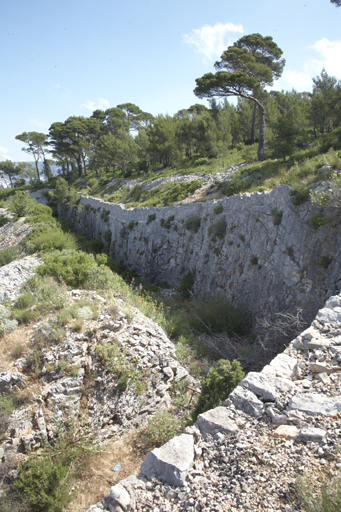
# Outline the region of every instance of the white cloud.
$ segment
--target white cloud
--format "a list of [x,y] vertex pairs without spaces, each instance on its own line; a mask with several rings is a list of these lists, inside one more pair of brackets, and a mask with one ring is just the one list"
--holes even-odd
[[319,67],[319,73],[324,67],[328,74],[335,76],[339,79],[341,78],[341,61],[340,57],[341,53],[341,41],[330,41],[326,38],[323,38],[314,44],[312,48],[319,53],[322,57],[322,59],[315,61],[315,65]]
[[48,126],[43,122],[37,119],[30,119],[30,125],[33,127],[43,130],[48,128]]
[[82,104],[81,107],[86,109],[92,111],[99,109],[107,109],[110,105],[110,101],[104,98],[98,97],[95,101],[91,101],[89,100]]
[[235,41],[235,36],[231,34],[242,34],[244,31],[242,24],[237,25],[230,23],[225,23],[225,24],[218,22],[214,26],[206,25],[198,29],[193,29],[191,33],[184,35],[184,41],[195,46],[196,52],[204,55],[204,57],[210,60],[214,58],[220,57],[224,50]]
[[8,160],[14,160],[10,157],[9,150],[7,148],[0,146],[0,159],[1,161]]
[[296,71],[289,69],[285,69],[282,76],[279,81],[275,84],[274,89],[279,90],[284,89],[286,90],[294,88],[297,92],[312,91],[313,84],[312,79],[320,74],[324,67],[328,74],[334,76],[339,79],[341,78],[341,61],[340,57],[341,53],[341,41],[330,41],[326,38],[323,38],[308,48],[319,54],[314,58],[309,58],[300,71]]

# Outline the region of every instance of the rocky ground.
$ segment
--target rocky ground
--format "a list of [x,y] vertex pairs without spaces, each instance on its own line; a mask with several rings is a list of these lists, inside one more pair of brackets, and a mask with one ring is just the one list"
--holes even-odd
[[326,474],[334,476],[340,473],[341,465],[338,447],[341,431],[341,294],[329,300],[308,329],[290,343],[284,353],[279,355],[259,373],[250,372],[222,406],[200,415],[195,425],[186,429],[184,434],[175,438],[162,447],[149,453],[142,464],[140,474],[125,479],[112,488],[108,496],[88,510],[88,512],[113,511],[117,512],[133,510],[142,512],[193,511],[221,512],[226,511],[247,511],[290,512],[303,510],[296,488],[297,477],[302,476],[317,489]]
[[182,203],[192,202],[203,196],[216,181],[222,182],[230,180],[231,175],[238,170],[243,167],[251,164],[248,163],[243,163],[231,167],[221,172],[210,174],[206,174],[203,172],[179,176],[159,177],[149,181],[144,182],[140,179],[128,180],[123,180],[121,181],[117,179],[112,180],[106,187],[110,187],[119,183],[121,188],[125,187],[131,190],[137,185],[141,185],[143,190],[151,190],[160,185],[167,183],[174,183],[189,182],[197,180],[202,180],[203,182],[200,188],[191,196],[186,198]]

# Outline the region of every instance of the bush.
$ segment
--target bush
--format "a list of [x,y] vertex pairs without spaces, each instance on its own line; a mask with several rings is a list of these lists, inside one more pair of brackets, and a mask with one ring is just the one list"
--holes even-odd
[[8,246],[1,250],[0,251],[0,267],[6,265],[14,260],[15,260],[19,253],[19,248],[16,246]]
[[318,212],[320,213],[314,214],[312,215],[309,220],[309,224],[312,228],[316,230],[327,223],[328,223],[329,219],[323,212]]
[[206,377],[202,383],[202,388],[195,408],[192,414],[193,421],[195,421],[198,415],[217,406],[228,397],[229,394],[238,386],[245,375],[239,362],[235,360],[231,363],[227,360],[222,359],[218,363],[216,367],[210,369]]
[[104,240],[109,244],[110,243],[111,243],[112,234],[111,229],[110,231],[109,229],[105,231],[103,235]]
[[291,188],[289,194],[290,194],[292,203],[296,206],[300,205],[309,200],[310,196],[310,188],[305,185],[300,183],[296,185]]
[[170,216],[169,216],[166,221],[162,218],[160,221],[161,228],[162,227],[163,227],[167,229],[170,229],[171,223],[174,219],[174,215]]
[[250,261],[251,265],[255,266],[258,265],[258,257],[254,255],[250,258]]
[[191,289],[194,284],[194,279],[193,275],[191,271],[188,272],[182,277],[180,281],[179,289],[185,296],[189,296],[190,289]]
[[28,191],[17,191],[14,196],[12,196],[9,202],[8,208],[14,213],[20,217],[28,215],[31,212],[35,205],[35,202],[31,198]]
[[146,449],[157,447],[162,445],[178,434],[182,428],[182,424],[180,420],[174,417],[174,415],[166,410],[158,409],[153,417],[149,419],[146,427],[139,432],[139,438]]
[[103,265],[98,265],[93,255],[81,251],[67,250],[62,251],[41,256],[45,264],[38,266],[36,270],[38,275],[45,276],[50,275],[74,288],[83,287],[89,289],[108,289],[112,284],[113,277],[111,271]]
[[18,477],[13,484],[13,491],[17,493],[22,506],[20,509],[29,512],[60,512],[65,509],[72,499],[73,495],[71,487],[74,476],[79,470],[83,469],[89,461],[91,451],[83,435],[78,433],[75,441],[75,436],[66,434],[57,441],[54,446],[46,445],[44,451],[38,455],[34,454],[30,455],[27,461],[19,466],[19,472]]
[[222,239],[225,235],[226,229],[226,222],[224,217],[223,217],[219,219],[214,223],[209,226],[208,233],[211,240],[215,242],[216,238]]
[[282,211],[276,208],[271,211],[271,214],[273,218],[273,222],[276,226],[280,225],[281,221],[282,221],[283,213]]
[[156,216],[155,214],[149,214],[148,216],[147,225],[153,221],[155,220]]
[[7,215],[1,214],[0,217],[0,227],[1,227],[7,224],[10,220],[10,219]]
[[213,208],[215,214],[217,215],[222,213],[223,212],[223,208],[222,204],[219,204]]
[[197,216],[192,214],[193,215],[189,215],[185,221],[184,225],[186,229],[194,232],[197,233],[200,227],[201,221],[200,217]]
[[53,230],[48,230],[44,233],[33,235],[25,240],[25,246],[28,252],[32,254],[36,252],[49,252],[57,250],[75,250],[77,246],[75,238],[72,233],[65,233],[58,229]]

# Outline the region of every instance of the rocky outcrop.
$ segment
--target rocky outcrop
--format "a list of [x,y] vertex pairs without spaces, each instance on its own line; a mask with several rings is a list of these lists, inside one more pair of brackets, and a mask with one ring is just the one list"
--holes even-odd
[[[57,342],[53,339],[55,326],[53,319],[49,319],[42,323],[32,325],[27,335],[30,339],[31,351],[27,356],[17,359],[12,368],[0,374],[0,394],[14,392],[25,388],[25,395],[21,395],[23,404],[17,407],[8,419],[8,424],[0,440],[0,466],[10,459],[16,452],[27,453],[40,447],[47,440],[51,442],[58,432],[58,426],[69,423],[70,419],[80,417],[89,424],[89,431],[96,434],[96,443],[117,435],[126,434],[129,430],[139,428],[159,409],[168,409],[172,402],[172,382],[187,379],[187,385],[195,386],[199,384],[178,361],[174,345],[159,326],[135,308],[117,297],[114,305],[93,291],[74,290],[67,293],[69,306],[82,299],[92,302],[99,310],[98,317],[84,319],[82,332],[77,332],[67,326],[63,339]],[[98,348],[117,347],[111,358],[115,358],[115,366],[107,365]],[[32,375],[32,359],[39,354],[39,375]],[[124,384],[121,380],[122,372],[126,371]],[[34,385],[32,392],[27,381]]]
[[315,230],[309,223],[310,217],[318,211],[308,202],[296,207],[292,204],[288,186],[277,186],[270,192],[234,195],[217,202],[201,202],[161,208],[137,208],[129,210],[122,205],[108,203],[93,197],[81,196],[81,209],[77,212],[64,207],[59,211],[73,220],[77,228],[88,236],[95,237],[109,244],[112,256],[151,281],[159,283],[166,282],[172,287],[178,287],[181,278],[190,271],[194,279],[194,294],[212,295],[221,294],[244,306],[258,317],[273,317],[276,313],[301,308],[310,322],[327,298],[339,291],[341,270],[341,234],[338,221],[330,217],[329,223]]
[[[271,512],[282,510],[289,512],[301,510],[294,484],[298,475],[304,475],[312,483],[320,478],[320,471],[328,469],[334,475],[341,467],[337,446],[341,432],[340,426],[341,404],[341,362],[339,357],[341,344],[341,294],[331,298],[319,312],[310,327],[290,343],[284,353],[279,355],[259,373],[249,373],[238,387],[232,392],[223,405],[200,415],[195,425],[186,429],[184,434],[170,441],[162,447],[148,454],[141,467],[141,474],[124,480],[112,488],[110,494],[99,503],[90,508],[87,512],[112,511],[139,511],[152,510],[162,512],[188,511],[193,512],[210,510],[210,512],[264,510]],[[319,364],[321,368],[317,372],[314,364]],[[328,374],[323,368],[333,369]]]

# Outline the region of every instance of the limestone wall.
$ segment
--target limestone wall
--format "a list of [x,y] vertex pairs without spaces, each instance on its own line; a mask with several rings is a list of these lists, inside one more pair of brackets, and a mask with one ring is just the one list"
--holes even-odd
[[[269,192],[236,195],[219,201],[186,204],[161,208],[143,208],[127,209],[122,205],[108,203],[96,198],[81,196],[82,211],[75,213],[64,207],[61,213],[75,220],[76,227],[88,236],[110,241],[110,253],[118,260],[123,260],[124,264],[149,280],[161,284],[164,280],[172,287],[177,287],[182,276],[191,271],[194,278],[194,293],[207,295],[220,293],[241,304],[256,315],[267,316],[296,307],[302,308],[310,320],[325,300],[340,289],[341,273],[341,232],[335,219],[316,230],[309,225],[309,219],[316,210],[307,202],[299,206],[292,205],[288,186],[280,186]],[[214,237],[214,228],[224,232],[224,219],[227,226],[222,238]],[[194,224],[200,220],[200,226],[197,232],[190,229],[190,223]]]

